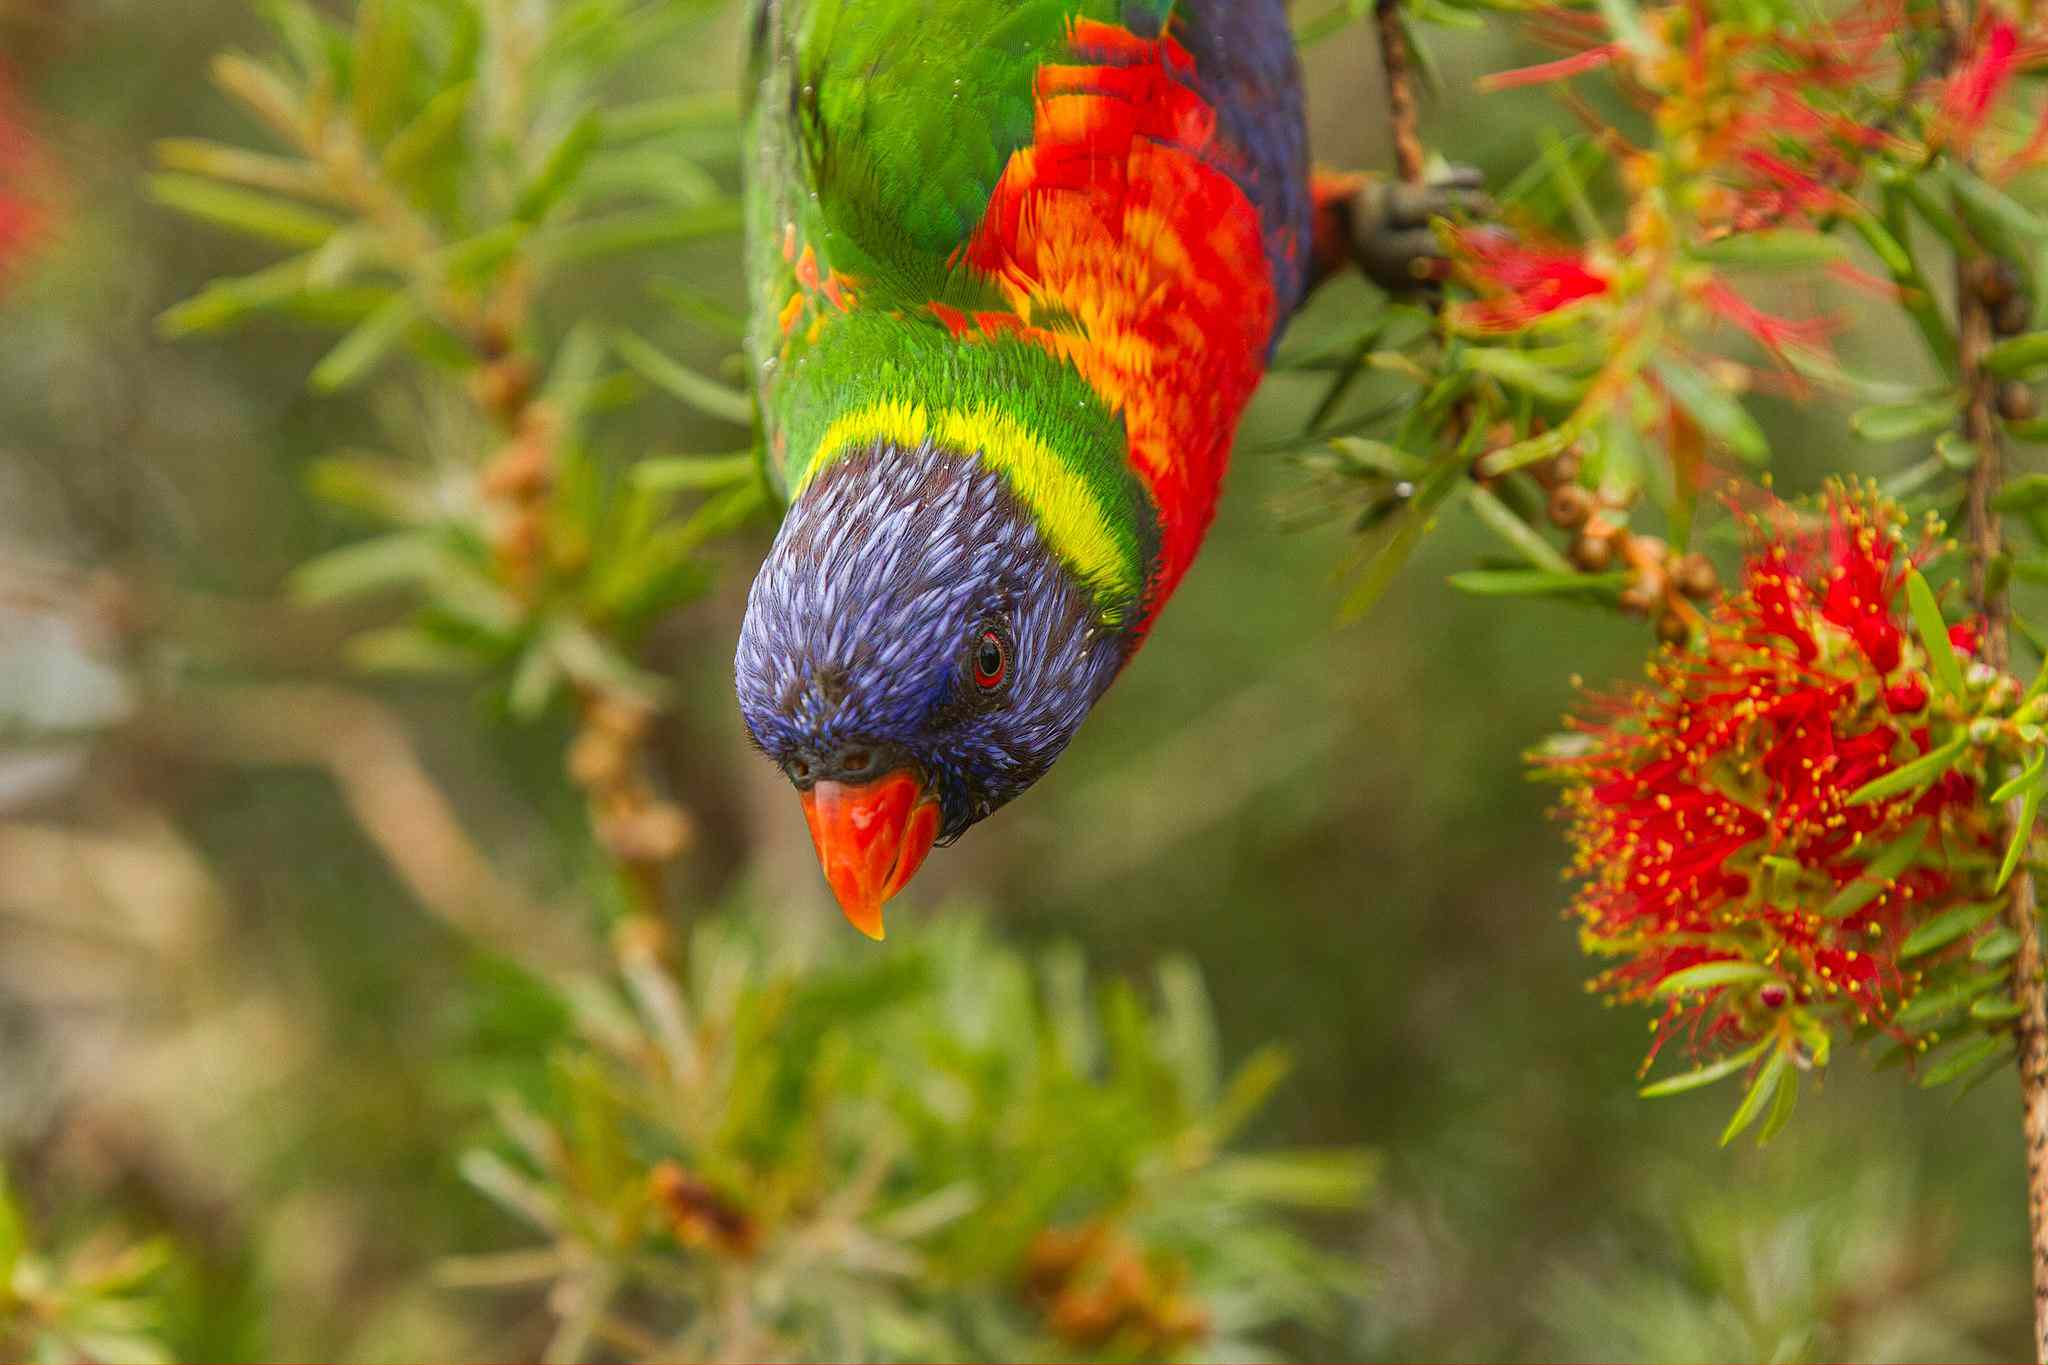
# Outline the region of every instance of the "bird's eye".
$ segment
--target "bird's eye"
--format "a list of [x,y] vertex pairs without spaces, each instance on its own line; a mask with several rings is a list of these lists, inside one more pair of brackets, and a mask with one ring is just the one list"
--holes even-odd
[[1001,687],[1006,680],[1009,666],[1009,651],[1003,636],[992,627],[981,631],[971,650],[971,669],[975,685],[985,693],[992,692]]

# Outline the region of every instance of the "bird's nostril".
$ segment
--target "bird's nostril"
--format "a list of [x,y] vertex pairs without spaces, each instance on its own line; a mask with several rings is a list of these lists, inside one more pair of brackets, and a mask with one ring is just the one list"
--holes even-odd
[[849,774],[865,773],[871,766],[873,761],[872,751],[866,748],[854,748],[842,752],[840,767]]
[[801,783],[810,779],[812,775],[812,767],[809,761],[801,757],[793,757],[784,764],[785,772],[793,782]]

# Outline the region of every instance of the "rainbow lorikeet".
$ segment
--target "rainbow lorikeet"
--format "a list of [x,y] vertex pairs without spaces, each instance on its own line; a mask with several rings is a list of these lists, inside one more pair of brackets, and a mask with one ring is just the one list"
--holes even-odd
[[826,876],[854,925],[880,938],[883,903],[907,883],[935,842],[950,840],[1025,790],[1047,771],[1134,652],[1189,567],[1210,524],[1237,423],[1285,323],[1335,239],[1351,257],[1426,249],[1428,233],[1414,207],[1375,219],[1375,234],[1345,231],[1340,199],[1320,218],[1310,176],[1300,74],[1283,0],[757,0],[748,134],[751,339],[770,475],[790,509],[751,591],[735,663],[739,704],[753,740],[797,786]]

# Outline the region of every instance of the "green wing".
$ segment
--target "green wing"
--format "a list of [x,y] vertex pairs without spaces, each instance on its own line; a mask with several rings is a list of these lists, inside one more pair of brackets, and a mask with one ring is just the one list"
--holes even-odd
[[1031,142],[1035,75],[1042,64],[1064,60],[1070,23],[1083,18],[1159,27],[1174,0],[756,0],[750,82],[748,218],[754,355],[771,432],[770,469],[779,475],[773,442],[778,372],[800,358],[805,342],[780,324],[801,283],[788,246],[813,252],[817,269],[857,280],[860,309],[912,309],[935,298],[975,306],[981,287],[950,270],[950,259],[976,228],[1010,155]]

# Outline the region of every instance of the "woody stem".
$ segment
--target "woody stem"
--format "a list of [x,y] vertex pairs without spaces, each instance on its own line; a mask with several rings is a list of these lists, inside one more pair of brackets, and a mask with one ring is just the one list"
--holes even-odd
[[1400,179],[1411,184],[1421,184],[1424,178],[1425,156],[1418,129],[1418,116],[1409,51],[1400,13],[1400,0],[1376,0],[1375,15],[1386,88],[1396,165]]
[[[2048,983],[2044,977],[2034,881],[2024,856],[2007,890],[2006,918],[2018,941],[2013,970],[2014,993],[2021,1012],[2014,1024],[2022,1108],[2032,1266],[2036,1361],[2048,1365]],[[1959,257],[1957,275],[1959,357],[1964,398],[1963,430],[1978,454],[1968,487],[1968,530],[1972,555],[1970,581],[1973,603],[1983,622],[1983,661],[2000,671],[2008,668],[2010,648],[2007,598],[1995,566],[2002,553],[2002,531],[1992,503],[2002,483],[2004,451],[1994,412],[1995,378],[1983,365],[1993,337],[1990,305],[1979,297],[1967,276],[1970,259]],[[2025,815],[2022,799],[2015,797],[2004,810],[2008,837],[2030,838],[2019,826]]]

